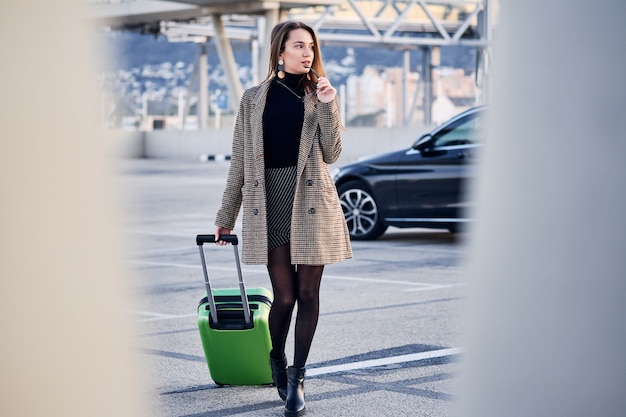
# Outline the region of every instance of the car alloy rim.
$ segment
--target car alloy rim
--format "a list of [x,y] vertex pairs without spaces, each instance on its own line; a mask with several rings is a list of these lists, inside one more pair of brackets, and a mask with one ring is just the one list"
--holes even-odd
[[375,226],[378,217],[376,204],[372,197],[365,191],[358,189],[350,189],[341,194],[340,198],[341,204],[349,231],[352,236],[368,234]]

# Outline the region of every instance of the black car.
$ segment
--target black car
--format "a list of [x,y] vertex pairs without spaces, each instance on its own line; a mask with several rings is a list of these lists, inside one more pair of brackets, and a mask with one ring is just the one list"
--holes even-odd
[[368,158],[339,168],[334,177],[351,238],[355,240],[369,240],[379,238],[390,225],[402,228],[417,227],[447,229],[453,232],[458,231],[461,225],[469,220],[466,216],[469,201],[465,191],[467,181],[473,174],[473,162],[483,142],[483,130],[486,108],[482,106],[473,108],[459,114],[421,137],[410,148]]

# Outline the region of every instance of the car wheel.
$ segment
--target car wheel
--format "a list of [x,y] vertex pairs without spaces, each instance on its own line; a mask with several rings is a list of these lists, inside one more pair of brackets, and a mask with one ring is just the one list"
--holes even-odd
[[381,236],[386,231],[387,226],[382,223],[376,202],[368,189],[362,182],[356,181],[350,181],[338,187],[339,198],[346,221],[350,237],[354,240],[372,240]]

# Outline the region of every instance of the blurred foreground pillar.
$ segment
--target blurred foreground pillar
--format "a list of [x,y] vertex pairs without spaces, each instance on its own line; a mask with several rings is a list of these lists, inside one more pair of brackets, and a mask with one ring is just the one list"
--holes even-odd
[[626,416],[626,141],[625,127],[626,95],[625,66],[626,8],[620,0],[585,2],[529,0],[503,3],[495,47],[496,67],[487,149],[483,157],[476,193],[478,222],[470,237],[469,278],[471,288],[466,311],[466,353],[463,369],[461,395],[456,415],[463,417],[594,417]]
[[2,203],[0,210],[0,318],[2,333],[0,348],[0,416],[87,417],[144,416],[136,358],[132,351],[125,272],[119,262],[123,245],[118,235],[119,207],[115,199],[104,140],[95,128],[99,121],[94,91],[96,80],[89,53],[88,31],[83,27],[82,1],[39,2],[35,7],[29,2],[1,2],[0,9],[3,23],[0,27],[0,144],[0,188]]

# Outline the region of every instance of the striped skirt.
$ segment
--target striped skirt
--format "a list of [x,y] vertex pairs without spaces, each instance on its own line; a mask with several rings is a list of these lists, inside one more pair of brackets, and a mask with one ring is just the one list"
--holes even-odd
[[267,209],[268,251],[290,242],[291,221],[296,181],[296,166],[280,168],[269,168],[265,170]]

